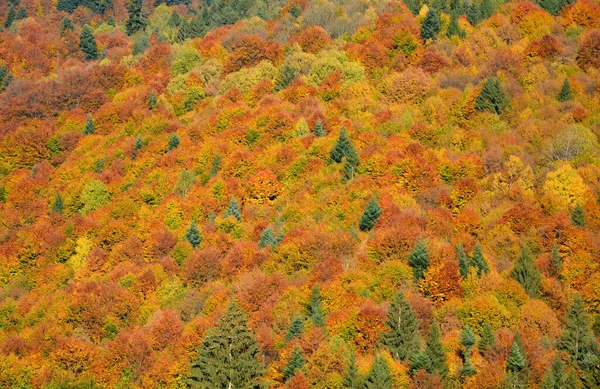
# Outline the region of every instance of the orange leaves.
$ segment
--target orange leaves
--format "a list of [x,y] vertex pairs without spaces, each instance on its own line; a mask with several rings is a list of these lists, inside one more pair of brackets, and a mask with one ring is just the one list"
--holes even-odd
[[561,15],[565,17],[565,26],[577,26],[591,28],[596,28],[600,27],[600,7],[596,2],[588,0],[579,0],[573,4],[567,6],[562,10]]
[[224,64],[223,71],[224,74],[235,72],[245,67],[250,67],[256,65],[262,61],[269,61],[275,64],[279,64],[282,59],[283,49],[282,45],[275,41],[265,41],[260,35],[244,35],[237,38],[232,44],[230,48],[230,53]]
[[274,173],[270,170],[262,170],[248,180],[246,184],[246,189],[249,195],[251,201],[257,204],[262,204],[266,202],[270,203],[276,200],[283,188],[283,184],[278,180]]
[[371,302],[367,302],[362,305],[355,322],[356,332],[354,340],[358,348],[361,352],[372,352],[375,346],[380,340],[380,335],[386,330],[385,321],[385,312],[382,308]]
[[326,48],[332,41],[329,35],[322,27],[318,26],[310,26],[310,27],[303,29],[296,35],[289,40],[290,43],[296,42],[302,47],[303,51],[310,53],[317,53],[322,50]]
[[183,326],[178,313],[172,310],[167,310],[163,311],[155,312],[151,325],[150,334],[153,340],[154,349],[163,349],[169,344],[173,343],[179,337],[183,330]]
[[545,35],[539,40],[537,40],[530,43],[525,50],[526,55],[530,57],[552,58],[558,55],[562,52],[563,48],[556,38],[550,35]]
[[548,13],[541,8],[529,2],[524,1],[518,4],[513,10],[510,16],[512,22],[518,25],[522,33],[526,35],[539,36],[544,33],[550,32],[550,27],[554,22],[554,18]]
[[579,66],[584,70],[589,67],[600,68],[600,30],[594,30],[585,35],[581,44],[578,50],[576,59]]
[[445,301],[462,296],[462,289],[460,285],[461,279],[458,267],[458,262],[452,258],[439,264],[433,266],[425,273],[425,277],[419,283],[419,288],[423,294],[437,304],[440,304]]

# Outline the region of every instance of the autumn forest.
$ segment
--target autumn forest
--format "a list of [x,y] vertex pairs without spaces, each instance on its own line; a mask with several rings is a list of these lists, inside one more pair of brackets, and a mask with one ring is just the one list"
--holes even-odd
[[589,0],[0,0],[0,389],[190,388],[223,389],[600,389],[600,1]]

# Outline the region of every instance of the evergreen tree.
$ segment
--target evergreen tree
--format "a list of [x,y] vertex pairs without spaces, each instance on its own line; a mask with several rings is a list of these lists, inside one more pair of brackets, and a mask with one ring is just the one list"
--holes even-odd
[[425,40],[431,39],[432,40],[436,40],[438,35],[441,30],[441,24],[440,15],[438,11],[434,8],[430,8],[427,13],[421,25],[421,30],[420,34],[422,39]]
[[573,224],[574,225],[580,227],[585,227],[586,222],[585,221],[585,212],[583,207],[581,203],[579,203],[572,209],[571,214],[571,220]]
[[509,355],[507,363],[507,367],[508,371],[513,372],[520,372],[525,368],[526,364],[526,360],[517,342],[515,341],[512,346]]
[[413,15],[418,15],[421,9],[421,4],[420,0],[403,0],[405,4],[410,11]]
[[242,222],[241,215],[241,209],[239,205],[239,204],[235,198],[232,198],[224,214],[224,217],[234,216],[238,222]]
[[480,353],[484,353],[493,349],[495,344],[495,336],[492,327],[487,322],[483,328],[478,348]]
[[180,143],[180,141],[179,137],[175,134],[173,134],[170,138],[167,147],[166,151],[168,152],[178,147]]
[[84,129],[84,135],[90,135],[94,133],[95,131],[95,125],[93,119],[91,115],[88,115],[86,121],[86,123]]
[[275,80],[274,91],[278,92],[285,89],[296,77],[296,72],[294,68],[284,63],[280,68],[277,76]]
[[260,352],[253,332],[248,328],[246,315],[239,307],[237,303],[233,302],[219,322],[218,326],[208,330],[204,341],[199,351],[197,359],[192,362],[190,377],[187,383],[190,388],[212,389],[217,388],[256,389],[262,388],[261,379],[265,371],[264,366],[260,359]]
[[277,239],[273,230],[269,225],[262,233],[258,243],[260,248],[262,249],[268,246],[274,247],[277,243]]
[[133,158],[134,160],[137,156],[137,155],[143,146],[143,141],[141,137],[141,136],[138,135],[136,138],[133,151]]
[[126,22],[126,30],[127,34],[131,36],[138,31],[142,30],[146,27],[147,21],[142,11],[142,0],[131,0],[128,5],[127,9],[129,14],[129,18]]
[[481,13],[484,19],[486,19],[490,17],[494,14],[495,10],[491,0],[482,0],[481,7]]
[[70,13],[72,13],[79,5],[79,0],[58,0],[57,5],[57,11],[64,11]]
[[4,91],[8,85],[12,82],[13,77],[11,73],[6,66],[7,65],[1,65],[0,68],[0,93]]
[[369,231],[372,229],[379,218],[381,216],[382,210],[374,195],[370,200],[366,207],[364,212],[359,222],[359,229],[362,231]]
[[21,7],[17,13],[15,20],[22,20],[27,18],[28,17],[26,8],[25,7]]
[[447,37],[457,36],[460,38],[464,38],[466,35],[465,31],[459,26],[458,21],[458,13],[456,12],[452,12],[450,22],[446,33]]
[[319,137],[323,137],[327,135],[326,134],[322,123],[319,119],[316,123],[314,131],[315,136]]
[[419,351],[421,341],[418,326],[418,322],[415,314],[412,308],[406,300],[403,293],[399,292],[393,299],[387,314],[387,318],[386,322],[387,330],[382,336],[382,342],[390,351],[393,357],[398,360],[405,361]]
[[358,156],[354,147],[345,129],[342,129],[339,136],[335,146],[330,153],[330,159],[337,163],[341,163],[344,157],[354,160],[358,161]]
[[541,0],[539,3],[540,7],[541,7],[549,13],[554,16],[557,16],[560,12],[562,7],[561,6],[561,0]]
[[10,28],[14,21],[16,17],[16,12],[14,6],[15,5],[11,5],[8,10],[4,25],[5,28]]
[[286,335],[286,342],[288,343],[292,340],[300,336],[302,333],[304,329],[304,322],[301,316],[297,315],[292,318],[292,320],[290,326]]
[[426,343],[426,347],[425,354],[428,358],[430,362],[429,370],[428,368],[427,371],[432,374],[439,375],[443,377],[447,376],[448,368],[444,347],[441,341],[441,335],[439,325],[434,321],[431,326]]
[[465,4],[464,0],[450,0],[450,3],[449,8],[452,14],[456,15],[457,16],[461,15],[465,13],[465,8],[466,4]]
[[466,357],[464,361],[463,365],[460,371],[461,376],[465,377],[469,377],[475,375],[476,373],[477,372],[472,363],[470,357]]
[[467,257],[462,244],[459,244],[456,249],[456,256],[458,261],[458,265],[461,276],[463,279],[467,277],[469,270],[469,265]]
[[94,170],[96,174],[97,173],[101,173],[103,171],[105,160],[106,158],[104,157],[99,160],[98,161]]
[[369,372],[365,378],[363,385],[363,389],[392,389],[393,384],[390,367],[386,360],[382,356],[378,355],[375,358]]
[[562,269],[562,259],[559,252],[558,246],[555,242],[552,247],[551,254],[550,268],[552,276],[557,277],[560,273]]
[[305,358],[302,354],[302,352],[298,346],[296,346],[293,351],[289,361],[283,372],[284,373],[284,377],[286,381],[293,377],[297,370],[301,370],[306,362]]
[[221,159],[220,155],[216,154],[213,159],[212,163],[211,164],[211,170],[209,173],[210,176],[213,177],[217,175],[220,170],[221,166]]
[[466,351],[467,354],[470,355],[472,351],[472,347],[474,346],[476,342],[476,338],[475,334],[470,327],[467,326],[463,327],[463,328],[461,332],[460,339],[461,344],[465,347]]
[[519,282],[528,294],[530,296],[534,298],[538,297],[539,288],[541,277],[540,273],[534,261],[530,250],[526,247],[522,247],[521,253],[516,262],[511,274],[513,278]]
[[181,20],[181,18],[179,14],[176,10],[174,10],[168,20],[167,24],[171,27],[176,27],[180,26]]
[[510,104],[508,99],[501,87],[500,82],[497,78],[489,77],[477,98],[475,102],[475,108],[480,111],[487,110],[498,115],[504,112],[508,109]]
[[157,106],[157,98],[155,93],[153,92],[151,92],[149,98],[149,108],[150,110],[154,110]]
[[476,0],[471,0],[471,3],[467,6],[466,13],[467,19],[472,26],[474,26],[483,20],[483,15],[480,6],[474,1]]
[[80,48],[84,55],[86,60],[93,60],[97,59],[99,55],[96,41],[92,31],[90,27],[86,25],[82,30],[80,36]]
[[585,305],[583,300],[580,295],[576,295],[567,313],[562,335],[558,343],[558,348],[563,351],[567,352],[575,363],[581,363],[588,355],[593,353],[597,347],[596,340],[590,326],[590,320],[585,310]]
[[[565,78],[561,89],[558,95],[557,99],[562,102],[572,100],[573,97],[570,85],[568,78]],[[551,1],[555,1],[553,0],[548,0]]]
[[62,197],[60,193],[58,191],[55,196],[54,203],[53,201],[52,207],[52,211],[56,213],[62,213],[64,209],[64,205]]
[[308,306],[308,315],[312,321],[315,326],[320,327],[325,327],[325,315],[322,306],[322,302],[319,285],[315,285],[312,290],[310,300]]
[[564,366],[562,362],[559,357],[556,357],[553,362],[551,366],[546,373],[543,380],[541,388],[544,389],[566,389],[568,384],[567,383],[567,375],[565,371]]
[[413,375],[420,370],[430,371],[432,362],[429,357],[426,353],[418,353],[414,354],[410,357],[409,370],[409,374]]
[[482,250],[479,244],[476,244],[474,248],[473,254],[471,262],[473,267],[477,268],[477,273],[479,277],[483,273],[489,273],[489,267],[488,267],[486,259],[484,258]]
[[64,36],[66,31],[69,30],[73,31],[74,29],[74,27],[70,18],[66,17],[64,17],[61,22],[61,36]]
[[192,220],[188,229],[185,236],[187,241],[195,248],[197,248],[201,245],[202,237],[199,230],[195,220]]
[[362,385],[362,378],[359,371],[354,353],[352,353],[349,360],[348,365],[343,375],[343,388],[348,389],[360,389]]
[[417,282],[424,277],[424,274],[427,269],[429,265],[429,255],[423,239],[419,239],[417,244],[413,251],[409,254],[408,261],[409,265],[413,268],[414,278]]
[[[134,43],[133,50],[133,55],[139,55],[144,53],[151,45],[147,35],[145,33],[138,36]],[[156,97],[152,92],[150,96],[150,97],[154,96],[154,100]],[[154,108],[149,108],[152,109]]]

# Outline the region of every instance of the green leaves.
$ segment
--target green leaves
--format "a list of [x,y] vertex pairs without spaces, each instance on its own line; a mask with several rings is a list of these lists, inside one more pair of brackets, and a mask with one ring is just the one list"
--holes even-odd
[[359,229],[362,231],[369,231],[372,229],[382,213],[382,210],[376,198],[373,196],[367,205],[365,210],[359,222]]
[[498,115],[503,113],[511,106],[508,98],[505,94],[501,87],[500,82],[497,78],[489,77],[477,98],[475,102],[475,108],[480,111],[489,111]]

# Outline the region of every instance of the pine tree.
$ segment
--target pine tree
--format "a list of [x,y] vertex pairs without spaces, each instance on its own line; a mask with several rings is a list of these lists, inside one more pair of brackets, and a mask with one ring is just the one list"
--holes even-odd
[[213,177],[217,175],[220,170],[221,166],[221,158],[219,154],[216,154],[213,159],[212,163],[211,164],[211,170],[209,173],[210,176]]
[[293,351],[287,366],[283,369],[284,377],[286,381],[293,377],[297,370],[303,369],[302,368],[306,362],[305,358],[302,354],[302,352],[298,346],[296,346]]
[[483,20],[483,17],[482,12],[480,6],[474,1],[476,0],[471,0],[471,2],[467,7],[466,13],[467,19],[472,26],[474,26]]
[[560,358],[556,357],[553,362],[551,366],[546,373],[544,377],[541,388],[544,389],[566,389],[567,385],[567,375],[565,371],[564,366]]
[[471,261],[473,267],[477,269],[478,276],[480,276],[484,273],[489,273],[489,268],[486,259],[484,258],[482,250],[479,244],[476,244],[473,251],[473,255]]
[[[133,48],[133,54],[134,56],[142,54],[151,46],[150,42],[147,35],[144,33],[138,36],[134,43]],[[156,96],[152,93],[151,93],[150,97],[151,99],[153,95],[154,97],[154,104],[156,104]],[[150,109],[153,109],[153,107],[150,107]],[[149,105],[150,106],[150,102]]]
[[325,315],[322,306],[322,302],[319,285],[315,285],[312,290],[310,300],[308,306],[308,315],[312,321],[315,326],[320,327],[325,327]]
[[304,321],[301,316],[297,315],[292,318],[292,320],[290,326],[286,335],[286,343],[288,343],[292,340],[300,336],[302,333],[304,329]]
[[1,65],[0,68],[0,92],[3,92],[6,88],[12,81],[13,77],[11,73],[6,66],[7,65]]
[[70,18],[66,17],[64,17],[61,22],[61,36],[64,36],[66,31],[69,30],[73,31],[74,29],[74,27]]
[[326,134],[322,123],[319,119],[316,123],[314,131],[315,136],[318,137],[322,137],[326,136]]
[[562,335],[558,343],[558,348],[563,351],[567,352],[575,363],[580,363],[589,353],[593,352],[597,344],[593,333],[590,327],[590,321],[588,315],[585,310],[585,305],[583,300],[580,295],[576,295],[567,313]]
[[202,237],[199,230],[195,220],[192,220],[188,229],[185,236],[186,240],[195,248],[197,248],[201,245]]
[[190,388],[212,389],[217,388],[258,389],[262,387],[261,379],[266,369],[260,359],[260,352],[253,332],[248,328],[246,315],[239,307],[237,303],[233,302],[219,322],[218,326],[208,330],[204,341],[199,351],[197,359],[192,362],[190,378],[187,382]]
[[5,20],[4,27],[8,29],[9,28],[10,28],[14,21],[16,17],[16,13],[15,10],[14,5],[11,5],[8,10],[6,19]]
[[405,4],[410,11],[413,15],[418,15],[421,9],[421,4],[420,0],[403,0]]
[[526,364],[526,360],[517,342],[515,341],[512,346],[509,355],[507,362],[507,367],[508,371],[515,372],[520,372],[525,368]]
[[443,377],[447,376],[448,368],[444,347],[441,341],[441,335],[439,325],[434,321],[431,326],[426,343],[426,348],[425,353],[430,361],[430,367],[427,371],[432,374],[439,375]]
[[550,261],[550,265],[551,275],[555,277],[559,276],[560,273],[562,269],[562,259],[559,252],[558,246],[555,242],[552,247]]
[[464,326],[461,332],[460,339],[461,344],[464,346],[468,355],[472,352],[472,348],[475,344],[476,340],[476,338],[475,334],[470,327],[466,326]]
[[241,213],[241,209],[239,205],[239,204],[235,198],[232,198],[224,214],[225,219],[226,218],[230,216],[234,216],[238,222],[242,222]]
[[296,72],[294,68],[284,63],[280,68],[277,76],[275,80],[274,91],[278,92],[285,89],[296,77]]
[[126,23],[126,28],[127,34],[131,36],[138,31],[142,30],[146,27],[147,21],[142,11],[142,0],[131,0],[128,5],[127,10],[128,8],[129,17]]
[[460,38],[464,38],[466,35],[465,31],[459,26],[458,21],[458,13],[456,12],[452,12],[450,22],[448,26],[447,31],[446,33],[447,37],[457,36]]
[[463,279],[467,277],[469,270],[469,265],[467,257],[462,244],[459,244],[456,249],[456,256],[458,261],[458,265],[461,276]]
[[25,7],[21,7],[17,13],[15,20],[22,20],[27,18],[28,17],[26,8]]
[[261,248],[262,249],[268,246],[274,247],[277,243],[277,239],[273,230],[269,225],[262,233],[258,243],[260,249]]
[[382,210],[374,195],[370,200],[366,207],[364,212],[359,222],[359,229],[362,231],[370,231],[374,226],[381,215]]
[[492,327],[487,322],[483,328],[478,348],[480,353],[484,353],[493,349],[495,344],[495,336]]
[[413,251],[409,254],[408,261],[409,265],[413,268],[414,278],[417,282],[424,277],[424,274],[427,269],[429,265],[429,254],[423,239],[419,239],[417,244]]
[[475,375],[476,373],[477,372],[472,363],[470,357],[466,357],[464,361],[462,368],[461,367],[460,374],[464,377],[469,377]]
[[516,262],[511,274],[514,279],[519,282],[528,294],[530,296],[534,298],[538,297],[539,288],[541,277],[540,273],[532,257],[530,250],[526,247],[522,247],[521,253]]
[[138,135],[136,138],[133,151],[133,158],[134,160],[137,156],[137,155],[143,146],[143,141],[141,137],[141,136]]
[[362,386],[362,378],[359,371],[354,353],[352,353],[349,360],[348,365],[343,375],[343,388],[348,389],[360,389]]
[[475,108],[480,111],[484,111],[487,110],[498,115],[504,112],[508,109],[510,104],[508,99],[501,87],[500,82],[497,78],[489,77],[475,101]]
[[79,5],[79,1],[77,0],[58,0],[57,5],[57,11],[64,11],[70,13],[72,13]]
[[574,225],[580,227],[585,227],[586,223],[585,218],[585,211],[581,203],[579,203],[572,209],[571,214],[571,220],[573,224]]
[[562,7],[561,6],[561,1],[559,0],[541,0],[539,3],[540,7],[541,7],[549,13],[554,16],[557,16],[560,12]]
[[491,0],[482,0],[481,7],[481,12],[484,20],[490,17],[494,14],[495,10]]
[[421,342],[418,326],[418,322],[415,314],[412,308],[406,300],[403,293],[399,292],[393,299],[387,314],[387,318],[386,322],[387,330],[382,336],[382,342],[390,351],[393,357],[398,360],[405,361],[419,351]]
[[55,196],[54,203],[53,201],[52,207],[52,211],[56,213],[62,213],[64,209],[64,205],[62,197],[60,193],[58,191]]
[[80,48],[84,55],[86,60],[93,60],[97,59],[99,54],[97,44],[94,36],[92,31],[90,27],[86,25],[82,30],[80,36]]
[[562,102],[572,100],[573,97],[570,85],[568,78],[565,78],[561,89],[557,97],[558,100]]
[[86,123],[84,129],[84,135],[90,135],[94,133],[95,131],[95,125],[93,119],[91,115],[88,115],[86,121]]
[[341,163],[343,158],[345,157],[358,160],[358,157],[355,149],[344,127],[341,131],[336,144],[330,153],[330,159],[337,163]]
[[175,134],[173,134],[170,138],[167,147],[166,151],[168,152],[178,147],[180,143],[180,141],[179,137]]
[[427,13],[421,25],[421,30],[420,35],[423,40],[429,40],[427,39],[436,40],[437,36],[441,30],[441,26],[440,15],[438,11],[434,8],[430,8]]
[[420,353],[414,354],[410,357],[409,370],[409,374],[413,375],[420,370],[430,371],[432,362],[427,354],[422,352]]
[[365,378],[363,385],[363,389],[392,389],[393,384],[390,367],[386,360],[382,356],[378,355],[375,358],[369,372]]
[[150,110],[154,110],[157,106],[157,98],[155,93],[153,92],[151,92],[149,98],[149,106],[148,106]]

